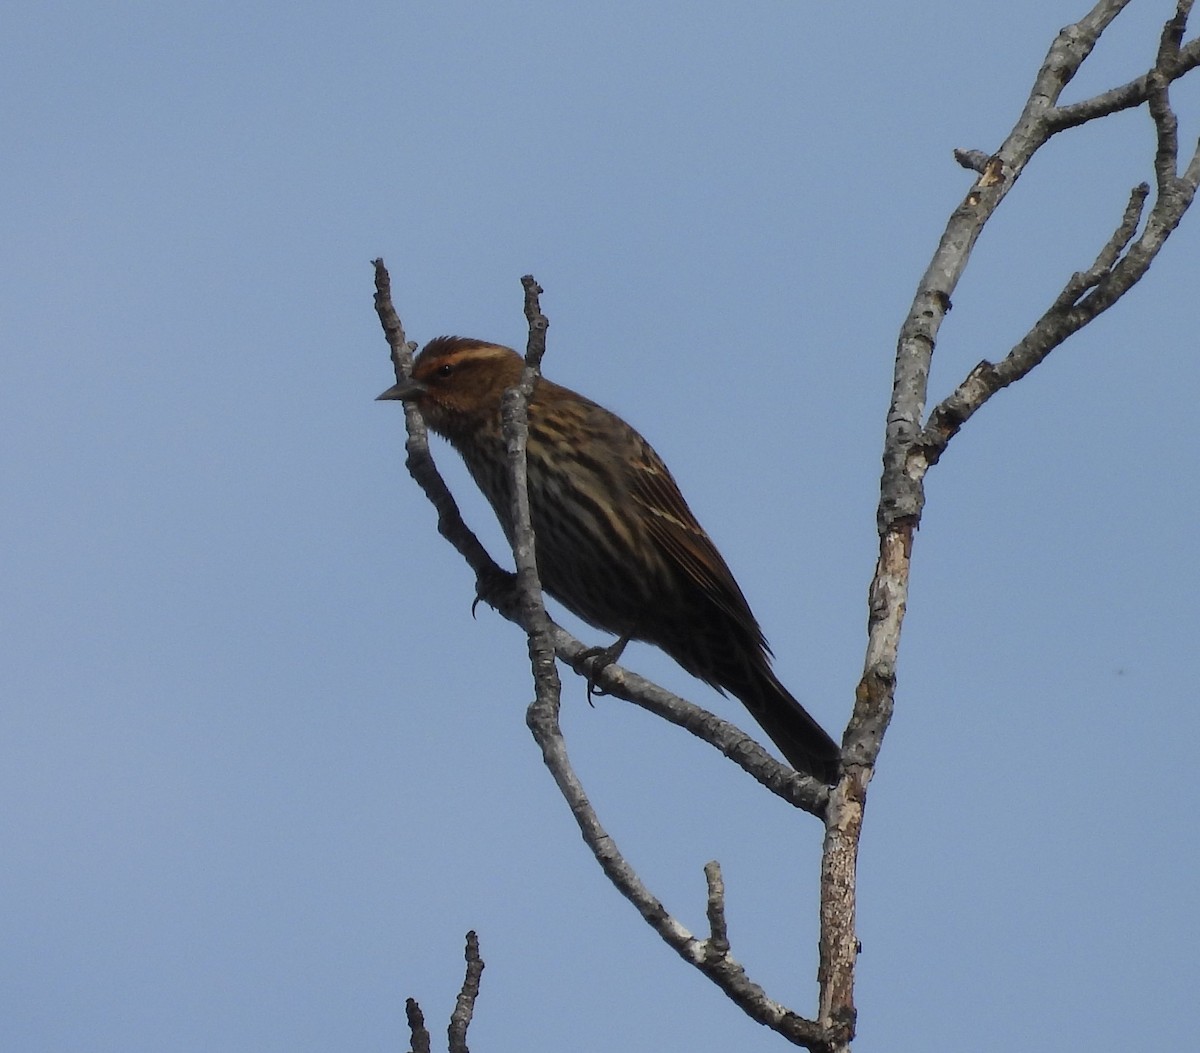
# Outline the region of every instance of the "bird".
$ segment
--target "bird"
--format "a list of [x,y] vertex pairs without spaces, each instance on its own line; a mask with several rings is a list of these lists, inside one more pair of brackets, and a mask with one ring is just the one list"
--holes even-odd
[[[606,660],[613,660],[628,640],[642,640],[662,650],[693,677],[740,700],[794,769],[831,786],[838,780],[840,753],[838,745],[782,684],[773,670],[767,641],[728,565],[694,515],[661,457],[631,425],[594,401],[540,376],[528,402],[527,484],[538,571],[543,590],[591,626],[618,637]],[[377,397],[416,405],[428,426],[460,454],[473,480],[491,504],[510,543],[513,539],[511,477],[501,419],[501,396],[520,381],[524,360],[510,347],[472,338],[444,336],[431,340],[416,357],[410,374]]]

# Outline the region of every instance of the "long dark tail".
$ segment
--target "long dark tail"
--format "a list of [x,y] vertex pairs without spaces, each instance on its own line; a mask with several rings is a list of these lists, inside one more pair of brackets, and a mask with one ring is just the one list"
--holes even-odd
[[831,786],[837,782],[839,771],[840,748],[821,726],[792,696],[769,668],[756,672],[749,684],[728,685],[728,689],[739,698],[791,765],[798,771],[812,776]]

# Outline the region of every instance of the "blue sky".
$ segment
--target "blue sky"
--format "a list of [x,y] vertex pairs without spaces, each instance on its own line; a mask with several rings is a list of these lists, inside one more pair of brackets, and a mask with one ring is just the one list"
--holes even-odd
[[[523,639],[491,611],[469,618],[472,582],[403,469],[402,413],[373,399],[392,379],[372,303],[370,259],[385,257],[410,337],[455,333],[522,342],[520,274],[535,273],[552,323],[545,372],[624,414],[662,453],[751,599],[793,693],[839,734],[861,669],[882,432],[896,332],[946,217],[970,184],[950,150],[995,148],[1013,121],[1054,31],[1084,12],[1083,0],[1017,0],[1005,6],[661,3],[590,6],[499,2],[488,4],[10,4],[0,45],[4,143],[0,525],[0,1047],[21,1051],[403,1049],[403,997],[419,998],[439,1041],[460,980],[463,933],[478,929],[487,966],[471,1040],[476,1049],[782,1049],[664,948],[596,871],[523,726],[530,691]],[[1187,1047],[1197,986],[1195,597],[1197,218],[1190,216],[1134,294],[973,420],[931,475],[902,650],[897,710],[872,791],[861,863],[860,1050]],[[578,769],[611,832],[659,895],[689,926],[703,925],[703,863],[723,862],[733,951],[772,995],[811,1015],[815,1002],[817,823],[771,799],[701,744],[613,699],[588,709],[581,684],[567,681],[563,721]],[[982,239],[940,338],[931,391],[940,398],[982,357],[999,358],[1110,235],[1133,184],[1150,176],[1151,126],[1142,112],[1064,137],[1035,160]],[[1127,79],[1146,67],[1171,4],[1142,1],[1121,17],[1069,98]],[[650,650],[630,648],[627,664],[739,721],[744,715]],[[450,452],[440,459],[470,521],[501,558],[500,533]],[[1200,132],[1200,88],[1177,90],[1185,144]]]

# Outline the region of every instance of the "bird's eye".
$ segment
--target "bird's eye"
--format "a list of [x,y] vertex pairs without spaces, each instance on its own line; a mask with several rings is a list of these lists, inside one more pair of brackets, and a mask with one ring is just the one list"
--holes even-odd
[[436,373],[438,377],[443,378],[449,377],[453,371],[453,365],[446,363],[438,367]]

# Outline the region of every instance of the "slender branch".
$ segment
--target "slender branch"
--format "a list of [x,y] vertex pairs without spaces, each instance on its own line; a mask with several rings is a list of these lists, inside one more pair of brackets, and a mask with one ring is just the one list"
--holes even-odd
[[527,483],[527,465],[526,450],[528,438],[527,404],[540,375],[540,361],[545,349],[545,334],[549,323],[540,310],[538,299],[541,290],[531,276],[521,279],[525,288],[526,308],[530,331],[526,363],[519,384],[504,393],[500,407],[510,469],[513,477],[511,518],[514,525],[512,549],[516,567],[517,599],[521,624],[526,630],[537,700],[531,706],[557,724],[561,693],[561,684],[557,670],[551,623],[544,604],[536,560],[536,541],[532,525]]
[[1092,266],[1085,271],[1075,273],[1068,282],[1054,304],[1054,309],[1065,311],[1074,306],[1086,292],[1099,286],[1106,278],[1129,245],[1139,226],[1149,192],[1149,185],[1143,182],[1132,190],[1121,221],[1107,243],[1101,250]]
[[743,968],[729,954],[724,932],[723,907],[714,907],[713,879],[710,875],[710,919],[717,918],[721,937],[700,941],[673,917],[639,877],[600,822],[569,759],[559,719],[561,685],[557,675],[552,625],[544,609],[536,568],[535,547],[527,489],[526,448],[528,437],[527,404],[538,378],[548,324],[538,302],[541,289],[531,275],[522,279],[529,330],[526,364],[519,386],[504,393],[502,415],[514,485],[514,528],[513,548],[523,619],[528,635],[537,697],[527,710],[527,723],[543,753],[544,760],[574,816],[583,837],[607,877],[669,946],[701,971],[750,1016],[798,1044],[810,1047],[824,1042],[820,1027],[769,998],[759,986],[748,979]]
[[[427,430],[420,413],[414,404],[405,402],[404,407],[406,427],[406,468],[438,512],[437,529],[457,550],[476,573],[478,596],[486,600],[502,592],[505,583],[511,581],[512,575],[495,563],[474,534],[464,523],[452,495],[437,470],[430,453]],[[379,257],[373,261],[375,276],[375,307],[387,340],[397,383],[410,377],[416,344],[408,341],[392,299],[390,277],[383,260]]]
[[466,970],[463,984],[457,999],[455,1008],[452,1012],[448,1029],[448,1053],[470,1053],[466,1042],[467,1031],[473,1017],[474,1007],[480,991],[480,982],[484,964],[479,952],[479,941],[476,933],[472,930],[467,933],[465,951]]
[[419,1005],[415,999],[409,997],[406,1001],[406,1016],[410,1031],[411,1053],[431,1053],[431,1036],[425,1024],[424,1017]]
[[1137,228],[1149,190],[1148,185],[1142,184],[1132,191],[1122,221],[1091,267],[1073,275],[1055,301],[1028,333],[999,364],[983,361],[976,366],[952,393],[932,411],[927,424],[913,446],[910,457],[920,459],[926,467],[935,464],[964,423],[996,393],[1025,376],[1066,339],[1098,314],[1098,301],[1091,301],[1084,309],[1076,308],[1080,298],[1106,280]]
[[[630,702],[686,730],[719,750],[767,789],[788,803],[818,817],[824,816],[829,794],[828,787],[810,776],[799,773],[774,758],[753,738],[738,727],[707,710],[664,689],[633,672],[613,664],[605,666],[594,674],[594,682],[604,693]],[[557,655],[582,676],[588,676],[594,661],[594,648],[588,648],[559,627],[555,626]]]
[[819,1025],[770,998],[759,985],[748,978],[743,967],[730,955],[724,938],[723,905],[715,908],[712,880],[710,876],[709,915],[712,934],[708,940],[699,940],[674,917],[642,881],[599,820],[569,760],[559,722],[535,702],[528,710],[527,721],[543,753],[544,759],[572,813],[584,839],[609,881],[629,900],[655,932],[686,961],[701,971],[752,1019],[776,1031],[794,1044],[821,1050],[826,1038]]
[[1191,4],[1179,4],[1175,17],[1167,25],[1180,24],[1175,50],[1165,61],[1161,51],[1154,69],[1126,83],[1085,100],[1059,107],[1048,117],[1054,132],[1063,131],[1124,110],[1138,107],[1146,103],[1154,89],[1153,82],[1158,76],[1166,75],[1169,81],[1177,80],[1200,65],[1200,39],[1190,41],[1186,46],[1180,46],[1185,25]]
[[390,276],[381,257],[371,261],[374,269],[376,290],[374,300],[376,309],[388,343],[397,381],[407,380],[411,373],[413,352],[417,345],[408,341],[401,321],[394,307],[391,291]]
[[707,911],[710,933],[707,943],[707,954],[722,957],[729,953],[730,947],[725,913],[724,882],[719,863],[714,860],[705,865],[704,871],[708,888]]
[[[464,980],[448,1025],[448,1053],[469,1053],[466,1038],[480,989],[480,981],[484,965],[479,953],[479,945],[476,933],[470,930],[466,937],[465,959],[467,964]],[[431,1037],[418,1002],[409,997],[406,1001],[406,1016],[410,1032],[411,1053],[431,1053]]]

